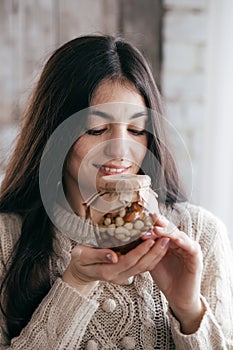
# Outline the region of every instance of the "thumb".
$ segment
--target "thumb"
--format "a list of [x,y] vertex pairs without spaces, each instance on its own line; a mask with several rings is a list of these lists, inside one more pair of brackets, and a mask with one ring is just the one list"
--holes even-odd
[[83,265],[90,265],[100,263],[117,263],[118,261],[118,257],[116,253],[110,249],[104,249],[91,247],[80,245],[76,245],[73,249],[71,253],[72,258],[76,259]]

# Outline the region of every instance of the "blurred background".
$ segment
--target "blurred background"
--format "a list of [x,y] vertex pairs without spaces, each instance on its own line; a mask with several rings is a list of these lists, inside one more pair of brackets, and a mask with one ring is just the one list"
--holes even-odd
[[178,149],[177,155],[183,179],[187,187],[190,201],[203,206],[221,218],[228,227],[230,237],[233,243],[233,231],[231,227],[233,188],[233,40],[233,1],[228,0],[67,0],[0,0],[0,182],[4,174],[6,163],[12,149],[22,115],[33,88],[45,62],[56,48],[65,42],[79,35],[93,33],[122,34],[139,48],[150,61],[154,76],[163,96],[167,119],[174,126],[187,148]]

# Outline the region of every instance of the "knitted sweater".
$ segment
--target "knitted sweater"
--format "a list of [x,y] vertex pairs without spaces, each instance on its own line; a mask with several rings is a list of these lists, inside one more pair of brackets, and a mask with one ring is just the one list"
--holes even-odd
[[[81,295],[78,291],[62,281],[61,277],[70,260],[70,253],[72,248],[71,239],[57,231],[54,246],[57,257],[50,260],[51,280],[51,288],[33,314],[28,324],[21,332],[19,336],[10,341],[3,336],[3,332],[0,332],[0,349],[35,350],[64,350],[85,349],[89,350],[104,349],[115,350],[126,349],[147,350],[158,349],[165,350],[169,349],[188,350],[200,349],[207,350],[233,349],[233,268],[232,253],[224,225],[214,216],[202,208],[184,203],[176,205],[174,210],[170,210],[163,213],[191,237],[200,243],[203,252],[204,266],[201,289],[202,297],[206,310],[198,330],[193,334],[188,335],[182,334],[179,323],[172,315],[165,297],[154,283],[148,272],[129,279],[127,283],[121,286],[110,283],[99,281],[94,290],[87,296]],[[21,228],[21,220],[17,215],[0,214],[0,265],[1,277],[4,273],[4,267],[20,234]]]

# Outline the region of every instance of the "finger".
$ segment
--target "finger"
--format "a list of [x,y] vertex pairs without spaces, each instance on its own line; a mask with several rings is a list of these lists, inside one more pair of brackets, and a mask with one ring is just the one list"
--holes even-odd
[[166,226],[169,224],[169,220],[164,216],[160,214],[161,215],[153,214],[152,217],[154,221],[154,224],[157,226],[165,227]]
[[[170,252],[181,257],[182,258],[184,262],[186,267],[190,273],[195,274],[199,271],[199,272],[202,271],[203,265],[203,258],[201,248],[198,242],[195,241],[188,236],[185,232],[181,231],[177,229],[175,230],[170,234],[171,233],[167,234],[161,233],[162,237],[169,237],[170,240],[169,247]],[[161,231],[160,228],[159,231]]]
[[119,257],[119,262],[118,264],[120,269],[119,272],[123,272],[128,270],[136,264],[142,257],[143,256],[148,253],[148,252],[155,243],[154,240],[150,239],[147,239],[136,247],[126,254]]
[[171,248],[179,248],[188,253],[191,255],[197,255],[201,253],[201,249],[199,244],[188,236],[187,234],[182,231],[181,231],[172,224],[173,226],[172,230],[169,229],[171,228],[164,227],[166,228],[156,227],[154,228],[155,232],[157,232],[158,236],[169,237],[171,242],[170,247]]
[[154,226],[153,231],[157,234],[159,234],[159,236],[164,235],[164,236],[168,236],[176,234],[179,229],[171,222],[166,219],[167,221],[166,225],[162,226]]
[[141,259],[136,267],[140,269],[139,273],[142,272],[148,271],[155,267],[161,260],[166,254],[169,247],[170,238],[163,237],[159,239],[158,239],[154,245],[146,255]]
[[185,265],[189,272],[195,274],[199,271],[199,272],[202,271],[203,265],[203,258],[201,248],[198,242],[194,241],[183,232],[180,232],[180,233],[179,237],[175,237],[173,241],[170,239],[172,243],[170,246],[171,251],[174,251],[176,255],[177,254],[184,259],[184,261]]
[[117,263],[118,261],[118,257],[116,253],[110,249],[101,249],[85,246],[80,245],[76,245],[73,249],[71,255],[74,258],[78,260],[81,265],[86,266],[84,265],[89,265],[101,263]]
[[142,257],[146,255],[151,248],[155,243],[153,239],[148,239],[140,244],[125,255],[121,255],[117,264],[111,265],[103,265],[104,268],[100,267],[98,271],[100,274],[102,280],[111,281],[118,284],[121,284],[126,280],[133,275],[130,271],[138,262]]
[[154,240],[159,237],[153,230],[149,230],[151,231],[144,232],[141,237],[141,238],[143,241],[148,239],[152,239]]
[[[93,263],[93,260],[90,264],[90,258],[87,257],[87,255],[96,253],[95,249],[88,247],[80,246],[79,251],[79,259],[83,259],[79,261],[80,268],[83,274],[87,274],[92,279],[97,279],[120,284],[132,275],[127,274],[126,271],[133,267],[140,259],[143,256],[147,253],[154,244],[154,241],[150,239],[145,241],[125,255],[118,256],[118,263],[116,264]],[[99,251],[110,251],[103,249],[99,249]],[[98,259],[95,255],[95,261]],[[80,249],[81,251],[81,257],[80,254]]]
[[137,263],[137,264],[133,266],[129,269],[121,274],[121,278],[125,279],[131,276],[148,271],[149,271],[155,267],[162,259],[166,253],[168,249],[169,245],[169,238],[160,238],[151,248],[148,253],[141,258]]

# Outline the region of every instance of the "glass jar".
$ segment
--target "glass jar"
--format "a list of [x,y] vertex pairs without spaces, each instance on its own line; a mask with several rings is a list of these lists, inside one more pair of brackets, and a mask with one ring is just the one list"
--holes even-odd
[[151,183],[150,176],[144,175],[120,174],[122,175],[111,175],[101,177],[98,184],[98,194],[89,200],[88,207],[88,212],[95,229],[96,240],[100,248],[111,248],[119,254],[125,254],[136,246],[142,241],[141,237],[145,232],[149,231],[153,228],[154,224],[153,214],[159,214],[157,195],[150,187]]

